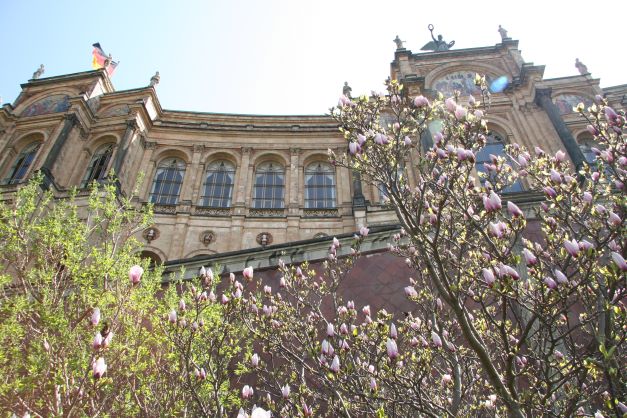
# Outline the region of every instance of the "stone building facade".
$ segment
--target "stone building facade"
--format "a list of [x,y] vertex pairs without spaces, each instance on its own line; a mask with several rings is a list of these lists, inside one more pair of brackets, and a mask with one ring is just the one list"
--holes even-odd
[[[329,236],[349,236],[363,225],[375,226],[367,250],[383,249],[396,221],[393,212],[382,205],[384,192],[353,177],[351,171],[328,164],[327,149],[341,154],[347,149],[334,121],[328,116],[270,116],[219,114],[166,110],[161,107],[155,84],[117,92],[105,70],[97,70],[29,80],[13,104],[4,104],[0,112],[0,191],[5,199],[36,170],[43,172],[53,192],[62,197],[71,187],[84,188],[92,181],[105,179],[112,171],[119,177],[120,191],[129,196],[140,178],[137,204],[154,203],[155,223],[138,237],[144,244],[144,254],[173,270],[182,264],[193,267],[217,259],[233,271],[253,262],[257,267],[272,266],[277,260],[277,250],[294,262],[313,257],[324,258]],[[596,95],[604,95],[612,106],[619,109],[627,105],[627,85],[601,89],[598,79],[586,74],[544,80],[542,67],[523,60],[516,41],[506,38],[495,46],[414,54],[399,44],[391,64],[391,78],[400,80],[412,95],[452,94],[457,89],[464,96],[477,93],[473,82],[475,73],[485,74],[490,83],[504,82],[491,96],[489,153],[500,153],[505,143],[517,142],[533,149],[537,145],[551,153],[563,148],[576,166],[586,163],[592,142],[584,121],[571,110],[578,102],[591,103]],[[524,181],[512,189],[512,199],[524,206],[538,197],[526,192]],[[407,164],[409,183],[413,182],[412,164]]]

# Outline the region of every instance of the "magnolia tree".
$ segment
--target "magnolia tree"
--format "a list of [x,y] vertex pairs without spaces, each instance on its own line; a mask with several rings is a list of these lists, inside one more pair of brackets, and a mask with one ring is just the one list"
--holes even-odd
[[[415,270],[407,279],[406,296],[416,304],[407,317],[394,316],[394,307],[376,313],[359,301],[343,301],[340,288],[359,253],[359,243],[369,231],[363,227],[348,257],[337,257],[340,242],[334,239],[327,260],[320,269],[280,265],[282,277],[273,287],[256,281],[257,291],[223,303],[238,303],[242,322],[254,338],[253,354],[246,361],[252,384],[243,386],[241,396],[247,409],[258,405],[281,416],[513,416],[621,416],[627,412],[625,371],[626,305],[625,218],[627,207],[624,192],[627,161],[623,114],[611,109],[601,97],[586,111],[578,106],[598,144],[596,163],[574,172],[562,150],[551,156],[538,147],[531,152],[516,144],[507,146],[507,157],[493,156],[476,179],[475,155],[487,142],[486,108],[472,97],[464,104],[458,97],[442,98],[408,97],[395,81],[388,83],[388,93],[354,99],[343,97],[332,112],[347,140],[347,154],[330,156],[335,163],[360,173],[362,179],[385,189],[402,227],[389,248]],[[528,191],[543,194],[542,202],[522,211],[503,191],[516,181],[522,181]],[[434,121],[433,144],[426,146],[419,140]],[[413,171],[416,185],[410,188],[407,176]]]
[[0,410],[2,415],[35,416],[135,416],[143,412],[155,416],[164,411],[174,411],[177,400],[167,397],[177,391],[157,392],[151,388],[169,386],[161,378],[161,360],[168,355],[161,348],[165,339],[150,328],[151,316],[159,311],[155,296],[160,284],[160,273],[146,272],[133,255],[139,247],[129,238],[136,228],[146,224],[149,214],[134,209],[128,200],[117,198],[113,186],[93,189],[87,205],[81,209],[73,198],[55,201],[49,193],[42,193],[37,180],[19,189],[12,205],[0,204],[0,264],[4,268],[0,278]]

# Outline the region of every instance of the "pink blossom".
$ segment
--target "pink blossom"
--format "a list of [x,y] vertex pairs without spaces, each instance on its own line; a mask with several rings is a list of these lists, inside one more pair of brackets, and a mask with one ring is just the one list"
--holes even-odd
[[461,106],[457,106],[454,113],[456,118],[459,120],[464,120],[467,114],[467,110]]
[[361,236],[364,237],[366,237],[367,236],[369,232],[369,228],[362,226],[359,231]]
[[503,264],[499,266],[499,272],[498,272],[500,277],[506,276],[506,275],[511,277],[512,279],[517,280],[520,278],[519,273],[513,268],[511,266]]
[[555,160],[561,162],[565,161],[566,154],[562,150],[558,150],[555,155]]
[[404,288],[405,294],[408,298],[418,297],[416,296],[418,296],[417,292],[413,286],[407,286]]
[[245,399],[247,399],[253,396],[254,392],[253,388],[248,385],[245,385],[242,389],[242,397]]
[[409,136],[405,136],[403,140],[405,146],[411,146],[412,142],[411,138]]
[[94,350],[97,350],[102,346],[103,340],[102,336],[100,332],[97,332],[94,337],[93,341],[92,342],[92,346]]
[[242,272],[243,275],[246,279],[251,280],[252,280],[253,276],[253,267],[251,266],[247,266]]
[[551,187],[547,186],[543,188],[544,193],[550,198],[554,198],[557,196],[557,192]]
[[295,275],[298,277],[302,277],[303,275],[303,273],[301,267],[297,267],[296,270]]
[[489,196],[484,196],[483,199],[484,208],[489,212],[491,211],[500,210],[502,206],[500,197],[493,191],[490,191],[490,192]]
[[529,250],[526,247],[522,252],[526,262],[527,266],[532,266],[536,264],[537,263],[537,259],[535,255]]
[[591,202],[593,198],[591,194],[592,193],[586,192],[583,193],[583,201],[587,203],[589,203]]
[[392,323],[390,327],[390,338],[395,339],[397,339],[398,335],[397,329],[394,323]]
[[615,213],[612,211],[611,210],[608,219],[608,223],[612,226],[617,227],[615,226],[620,226],[622,222],[621,218]]
[[489,231],[492,236],[499,238],[501,238],[506,231],[507,227],[503,222],[494,223],[490,222],[488,226]]
[[441,348],[442,346],[442,341],[439,335],[434,331],[432,331],[431,337],[433,345],[437,348]]
[[457,103],[455,102],[454,98],[448,98],[445,100],[445,104],[447,108],[450,112],[454,112],[455,111],[457,107]]
[[592,125],[587,125],[586,128],[591,135],[595,136],[599,135],[599,132],[597,128]]
[[361,150],[361,147],[356,143],[351,141],[349,144],[349,151],[351,155],[355,155],[357,153]]
[[374,142],[378,145],[384,145],[388,143],[388,141],[387,136],[381,133],[377,133],[374,137]]
[[138,265],[133,265],[129,270],[129,280],[130,278],[132,284],[134,285],[138,284],[141,280],[141,277],[143,273],[143,269],[142,267]]
[[450,374],[444,374],[442,377],[442,384],[445,385],[450,384],[452,382],[452,378]]
[[429,100],[425,97],[421,95],[418,95],[414,100],[414,105],[417,107],[429,106]]
[[473,95],[469,95],[468,102],[470,106],[474,106],[476,103],[476,101]]
[[349,105],[351,102],[351,100],[345,95],[341,95],[339,98],[338,102],[338,106],[342,107],[343,106]]
[[289,398],[290,392],[290,388],[289,384],[287,384],[282,387],[281,388],[281,392],[284,399],[285,399]]
[[184,299],[180,299],[179,304],[179,310],[181,311],[185,311],[186,309],[186,304]]
[[438,297],[436,300],[436,305],[438,309],[438,310],[442,310],[443,306],[441,299]]
[[260,359],[258,354],[256,353],[254,353],[251,357],[251,366],[254,368],[258,367]]
[[604,214],[606,212],[606,208],[602,205],[600,204],[596,204],[594,208],[596,212],[600,214]]
[[372,391],[376,391],[377,389],[377,383],[375,378],[373,377],[371,377],[370,382],[370,388]]
[[340,370],[340,361],[338,355],[334,356],[333,360],[330,366],[330,370],[335,373],[338,373]]
[[215,293],[211,290],[208,296],[209,301],[212,302],[216,302],[217,299]]
[[562,181],[561,174],[556,171],[557,170],[551,169],[550,172],[550,178],[553,183],[560,184]]
[[327,326],[327,336],[332,337],[335,335],[334,326],[332,323],[328,323]]
[[536,155],[541,156],[545,154],[544,149],[543,151],[540,147],[536,146],[534,149],[534,150],[536,154]]
[[396,359],[399,355],[398,348],[396,343],[394,339],[388,339],[386,345],[386,349],[388,357],[392,360]]
[[557,286],[556,282],[551,278],[549,277],[545,277],[543,281],[547,286],[550,289],[555,289]]
[[313,412],[313,409],[309,406],[307,404],[303,403],[302,406],[303,415],[306,417],[312,416]]
[[508,212],[514,217],[518,217],[523,215],[523,213],[522,211],[517,205],[510,201],[508,201],[507,206]]
[[107,366],[103,357],[99,357],[96,361],[93,362],[92,370],[94,378],[97,379],[101,378],[106,372],[107,368]]
[[228,304],[230,300],[224,293],[221,298],[221,303],[224,305]]
[[594,246],[593,244],[586,240],[583,240],[579,242],[579,246],[581,250],[587,251],[594,248]]
[[168,321],[171,323],[176,323],[177,321],[177,312],[173,309],[169,312],[168,317]]
[[91,325],[95,327],[96,326],[97,326],[100,321],[101,317],[101,313],[99,308],[97,307],[92,310],[92,314],[90,320]]
[[483,268],[482,271],[483,276],[486,283],[491,287],[495,281],[495,277],[491,270],[489,270],[485,268]]
[[436,145],[440,143],[443,139],[444,138],[442,133],[440,132],[436,132],[433,136],[433,140]]
[[568,241],[568,240],[563,243],[563,245],[566,250],[571,256],[576,258],[578,256],[579,252],[579,245],[575,239],[570,240],[572,241]]
[[102,343],[102,347],[105,348],[109,347],[111,344],[112,339],[114,334],[112,331],[109,331],[106,336],[103,340]]
[[622,255],[617,252],[613,251],[611,254],[611,257],[614,262],[618,267],[623,272],[627,271],[627,263],[623,257]]
[[357,134],[357,140],[359,145],[362,146],[363,146],[366,141],[366,137],[365,136],[361,134]]
[[272,290],[270,286],[266,285],[265,285],[263,289],[265,294],[267,295],[271,295],[272,294]]
[[340,334],[345,335],[347,335],[349,332],[348,327],[345,322],[340,325]]
[[567,284],[568,282],[568,280],[566,276],[563,272],[558,269],[555,269],[554,272],[558,284]]
[[482,110],[478,109],[474,111],[474,116],[478,119],[482,119],[484,115],[484,112]]
[[370,316],[371,314],[370,306],[369,305],[365,305],[362,309],[362,313],[367,316]]

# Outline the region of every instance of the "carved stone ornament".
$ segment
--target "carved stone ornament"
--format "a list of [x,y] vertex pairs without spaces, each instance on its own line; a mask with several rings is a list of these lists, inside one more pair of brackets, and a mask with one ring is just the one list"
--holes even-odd
[[339,216],[339,212],[338,209],[332,208],[328,208],[324,209],[320,208],[306,208],[308,209],[304,209],[304,216],[307,217],[335,217]]
[[271,234],[267,232],[262,232],[257,235],[256,240],[256,241],[259,245],[264,246],[270,245],[273,241],[273,238]]
[[324,238],[329,236],[329,235],[323,232],[318,232],[320,233],[316,233],[313,237],[314,238]]
[[214,232],[210,230],[202,231],[199,237],[201,243],[206,247],[210,244],[214,242],[215,242],[216,237]]
[[144,230],[142,235],[145,240],[149,243],[159,238],[160,232],[157,228],[153,227],[150,227]]

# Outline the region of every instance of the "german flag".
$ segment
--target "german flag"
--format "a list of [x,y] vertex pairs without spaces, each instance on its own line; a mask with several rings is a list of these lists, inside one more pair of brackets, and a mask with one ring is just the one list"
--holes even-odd
[[92,45],[94,48],[92,52],[92,69],[98,69],[105,68],[109,76],[112,76],[119,63],[112,61],[111,57],[106,55],[99,43],[95,43]]

